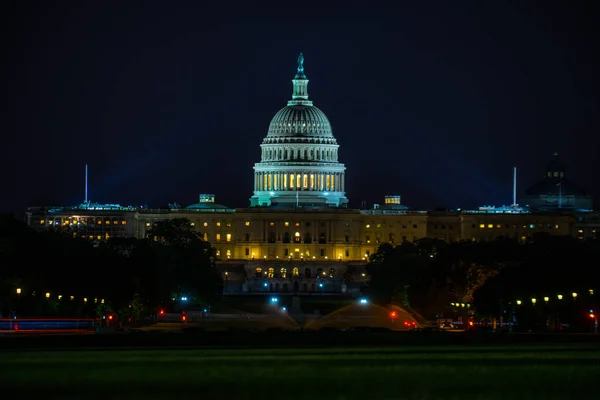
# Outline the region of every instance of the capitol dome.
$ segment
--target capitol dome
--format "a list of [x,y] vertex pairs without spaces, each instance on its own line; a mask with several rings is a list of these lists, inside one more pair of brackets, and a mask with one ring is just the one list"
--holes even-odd
[[291,105],[283,108],[274,116],[270,124],[267,136],[268,138],[281,137],[296,137],[300,136],[333,138],[331,126],[329,121],[325,114],[318,108],[314,106],[298,105]]
[[304,56],[299,54],[297,73],[292,81],[293,85],[292,99],[288,101],[287,106],[278,111],[272,119],[266,136],[261,145],[261,161],[255,164],[254,194],[251,199],[251,206],[316,206],[325,205],[338,207],[347,205],[345,194],[345,165],[338,162],[339,145],[333,135],[330,122],[324,112],[317,108],[309,98],[307,88],[309,81],[304,73]]

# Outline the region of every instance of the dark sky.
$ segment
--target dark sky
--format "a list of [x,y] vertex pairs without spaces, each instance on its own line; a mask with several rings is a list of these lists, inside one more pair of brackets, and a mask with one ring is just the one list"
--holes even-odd
[[78,204],[84,197],[84,164],[89,163],[89,198],[96,202],[161,206],[173,201],[186,205],[196,202],[199,193],[215,193],[218,203],[245,208],[252,193],[254,163],[260,160],[260,146],[272,117],[290,99],[298,52],[304,52],[311,100],[328,115],[340,147],[340,161],[347,165],[346,185],[351,206],[383,202],[384,194],[402,194],[403,203],[415,208],[462,207],[509,204],[512,199],[512,166],[519,167],[518,194],[544,176],[545,166],[555,151],[568,166],[567,176],[599,197],[600,143],[600,45],[594,26],[600,17],[597,1],[388,1],[275,1],[118,1],[9,1],[2,6],[4,32],[2,158],[0,210],[22,215],[28,205]]

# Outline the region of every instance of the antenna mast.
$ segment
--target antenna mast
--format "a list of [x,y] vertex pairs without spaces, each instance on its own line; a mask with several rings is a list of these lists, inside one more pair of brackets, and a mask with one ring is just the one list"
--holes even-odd
[[513,206],[517,206],[516,196],[517,180],[517,169],[515,166],[513,169]]
[[88,201],[88,164],[86,164],[85,167],[85,197],[84,201],[87,205]]

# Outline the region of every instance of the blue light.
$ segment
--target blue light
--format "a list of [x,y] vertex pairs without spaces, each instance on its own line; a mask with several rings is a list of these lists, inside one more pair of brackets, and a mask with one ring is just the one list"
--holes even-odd
[[206,308],[202,310],[204,311],[202,312],[207,313],[208,310]]
[[278,302],[278,298],[276,297],[271,297],[270,301],[272,302],[270,303],[276,303]]
[[323,283],[319,283],[319,287],[323,288],[321,287],[323,287]]
[[282,311],[287,311],[287,308],[286,307],[282,307]]
[[267,287],[268,285],[268,284],[266,281],[264,284],[264,287]]
[[183,296],[182,298],[181,296],[181,301],[186,301],[189,299],[185,296]]
[[368,300],[364,298],[360,298],[362,299],[359,299],[359,303],[362,304],[367,304],[368,302]]

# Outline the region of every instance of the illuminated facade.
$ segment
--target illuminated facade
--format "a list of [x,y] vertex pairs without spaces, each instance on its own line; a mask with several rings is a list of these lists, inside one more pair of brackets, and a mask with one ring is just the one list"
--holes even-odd
[[523,240],[541,232],[557,235],[572,235],[583,238],[595,233],[600,219],[589,216],[585,221],[571,213],[531,212],[516,205],[505,207],[483,207],[478,210],[435,212],[409,210],[398,195],[386,196],[383,203],[366,210],[347,208],[348,200],[345,196],[345,166],[338,162],[338,146],[327,117],[308,100],[307,83],[301,55],[294,81],[292,99],[272,120],[266,137],[261,145],[261,161],[254,165],[254,192],[248,208],[232,208],[216,203],[214,194],[201,194],[198,202],[183,208],[172,204],[169,209],[154,209],[85,203],[74,207],[32,207],[27,210],[27,224],[38,229],[59,229],[75,236],[97,241],[118,237],[144,238],[157,220],[187,218],[202,238],[216,248],[227,293],[288,292],[303,294],[357,292],[365,279],[365,261],[383,243],[396,244],[428,237],[448,241],[471,240],[490,240],[500,236]]
[[318,206],[327,205],[336,207],[345,206],[348,201],[345,195],[345,165],[338,162],[339,145],[332,133],[331,125],[326,115],[309,100],[307,88],[309,81],[304,73],[303,56],[299,55],[297,73],[292,81],[293,87],[292,98],[285,107],[275,114],[269,126],[268,133],[261,146],[261,161],[254,166],[254,193],[250,200],[252,206]]

